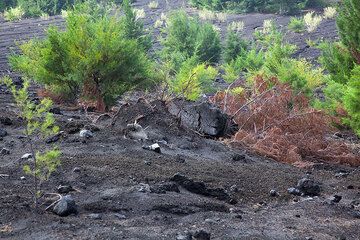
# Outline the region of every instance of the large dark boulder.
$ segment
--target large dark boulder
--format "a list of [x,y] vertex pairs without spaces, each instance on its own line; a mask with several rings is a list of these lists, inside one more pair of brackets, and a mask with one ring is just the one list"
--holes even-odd
[[205,102],[199,103],[178,99],[173,101],[168,104],[168,109],[171,114],[175,116],[180,118],[182,125],[189,128],[199,132],[210,136],[219,137],[231,132],[232,124],[229,124],[232,122],[229,116],[224,113],[218,108],[210,103]]

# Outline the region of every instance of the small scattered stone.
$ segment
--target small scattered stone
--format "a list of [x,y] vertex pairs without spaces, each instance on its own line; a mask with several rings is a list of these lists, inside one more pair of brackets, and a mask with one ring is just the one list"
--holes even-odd
[[247,155],[241,154],[236,154],[232,156],[232,160],[236,162],[238,161],[242,161],[245,160],[246,156]]
[[237,219],[242,219],[242,215],[238,214],[236,214],[233,216]]
[[55,143],[60,140],[61,136],[62,136],[62,132],[61,132],[57,134],[52,136],[45,140],[47,141],[44,141],[48,144]]
[[73,170],[74,173],[80,173],[81,171],[82,170],[78,167],[75,167]]
[[230,191],[234,193],[240,192],[239,191],[239,187],[238,189],[237,185],[233,185],[230,187]]
[[26,178],[25,176],[21,176],[23,177],[19,177],[21,178],[19,179],[23,181],[27,179]]
[[221,219],[219,218],[213,218],[215,219],[207,218],[209,219],[205,219],[205,223],[216,224],[214,223],[219,223]]
[[360,211],[353,211],[351,215],[353,216],[351,217],[354,217],[356,219],[360,219]]
[[350,174],[348,172],[341,170],[335,174],[335,177],[342,178],[344,178],[348,176]]
[[301,194],[300,190],[299,190],[296,188],[292,187],[287,189],[288,193],[296,196],[300,196]]
[[115,213],[114,216],[119,219],[122,220],[128,219],[127,218],[125,215],[117,213]]
[[6,117],[0,117],[0,123],[2,123],[4,125],[8,126],[12,125],[12,120],[10,118]]
[[57,189],[58,193],[62,194],[66,194],[72,191],[75,191],[72,186],[68,185],[59,185]]
[[193,238],[197,240],[210,240],[211,234],[209,233],[204,230],[200,230],[196,231],[193,235]]
[[279,196],[279,194],[276,190],[272,189],[271,191],[270,189],[270,196],[275,197]]
[[308,196],[317,196],[319,195],[321,190],[319,185],[312,180],[308,178],[304,178],[300,180],[299,180],[296,187],[303,195]]
[[143,149],[149,150],[153,151],[157,153],[161,153],[161,149],[159,145],[160,144],[155,143],[155,144],[148,146],[143,146]]
[[302,216],[300,214],[296,214],[295,217],[300,218]]
[[161,194],[165,194],[167,192],[175,192],[179,193],[180,191],[177,184],[171,182],[167,182],[165,183],[157,184],[153,186],[150,187],[150,191],[153,193]]
[[138,191],[139,192],[143,192],[143,193],[152,191],[150,190],[150,186],[148,184],[140,183],[140,187]]
[[62,113],[59,107],[53,107],[48,111],[51,113],[59,115],[62,115]]
[[28,153],[26,154],[25,154],[20,158],[23,160],[27,160],[33,157],[32,154]]
[[80,135],[81,138],[90,138],[94,137],[94,134],[89,130],[84,129],[82,130],[81,130],[79,135]]
[[151,161],[144,161],[145,165],[151,166],[149,165],[151,165]]
[[147,140],[148,138],[148,137],[145,131],[142,126],[136,123],[132,124],[128,124],[126,128],[124,130],[124,135],[127,139],[128,138],[136,140]]
[[188,232],[186,232],[182,234],[178,234],[176,237],[176,240],[192,240],[192,234]]
[[75,215],[77,212],[77,207],[75,202],[73,198],[69,195],[62,197],[62,199],[55,205],[53,210],[55,214],[56,214],[60,216],[67,216],[74,213]]
[[0,152],[1,155],[10,155],[10,150],[6,148],[3,148]]
[[97,214],[93,213],[95,214],[89,214],[89,218],[93,219],[94,220],[101,220],[102,219],[102,215],[101,214]]
[[343,196],[338,195],[335,195],[331,198],[331,202],[335,203],[339,203],[341,201],[342,197]]
[[2,138],[8,135],[7,131],[4,129],[0,128],[0,137],[2,137]]

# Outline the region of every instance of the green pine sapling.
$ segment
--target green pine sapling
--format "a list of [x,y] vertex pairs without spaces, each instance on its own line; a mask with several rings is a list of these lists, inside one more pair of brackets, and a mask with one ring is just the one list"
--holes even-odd
[[41,193],[40,187],[42,182],[48,180],[50,176],[57,168],[60,164],[59,158],[61,153],[57,146],[53,146],[51,149],[47,149],[42,145],[37,142],[43,142],[48,137],[59,132],[59,127],[55,125],[55,120],[53,116],[49,111],[52,106],[52,100],[45,98],[37,105],[30,100],[28,90],[30,84],[29,80],[25,79],[21,88],[17,89],[10,77],[5,77],[0,80],[0,84],[5,84],[10,90],[14,98],[16,105],[19,110],[19,117],[21,117],[25,123],[25,128],[24,133],[26,136],[27,142],[30,149],[33,161],[32,166],[28,165],[24,165],[24,172],[34,177],[34,198],[35,208],[37,205],[37,201]]

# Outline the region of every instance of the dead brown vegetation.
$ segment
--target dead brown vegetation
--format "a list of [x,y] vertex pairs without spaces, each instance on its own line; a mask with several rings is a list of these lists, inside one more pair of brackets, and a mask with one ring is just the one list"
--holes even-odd
[[360,156],[354,153],[344,140],[341,141],[334,138],[336,130],[332,125],[333,122],[340,122],[339,120],[311,107],[308,97],[304,94],[293,91],[289,85],[280,83],[276,78],[265,79],[261,76],[256,76],[252,88],[248,89],[240,95],[235,95],[227,91],[218,92],[215,96],[211,98],[211,101],[224,109],[228,114],[232,115],[239,128],[238,132],[232,138],[231,144],[235,145],[244,144],[257,152],[261,154],[275,159],[279,161],[295,164],[300,164],[306,161],[322,160],[327,162],[347,164],[358,166],[360,165]]

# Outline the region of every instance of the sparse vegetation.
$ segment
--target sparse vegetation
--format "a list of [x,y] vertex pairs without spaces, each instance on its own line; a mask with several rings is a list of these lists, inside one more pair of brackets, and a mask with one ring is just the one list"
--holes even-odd
[[48,99],[44,99],[37,105],[31,101],[28,91],[30,84],[29,80],[25,79],[23,87],[19,89],[13,84],[12,79],[8,77],[0,78],[0,84],[5,84],[10,89],[12,93],[19,111],[19,116],[24,121],[25,127],[24,133],[26,137],[26,141],[33,160],[33,164],[26,164],[24,167],[24,172],[29,175],[34,177],[34,189],[29,191],[33,192],[35,207],[37,207],[37,202],[42,193],[41,190],[41,185],[43,181],[47,181],[53,172],[56,171],[60,164],[59,156],[62,154],[57,146],[52,146],[52,148],[47,148],[42,144],[37,143],[36,141],[43,141],[50,136],[59,132],[59,127],[55,125],[55,120],[53,116],[49,111],[52,106],[52,102]]
[[308,12],[304,17],[304,21],[306,28],[308,32],[312,32],[315,31],[322,21],[322,16],[318,15],[317,15],[313,12]]
[[303,32],[305,29],[305,24],[304,19],[295,17],[291,17],[290,20],[288,27],[291,30],[297,33]]

